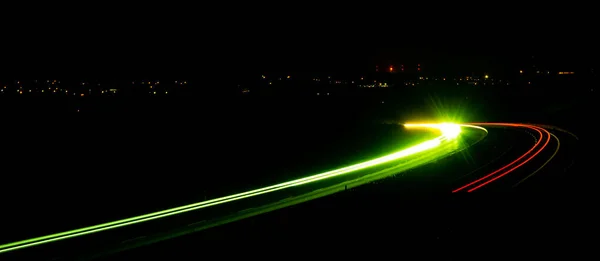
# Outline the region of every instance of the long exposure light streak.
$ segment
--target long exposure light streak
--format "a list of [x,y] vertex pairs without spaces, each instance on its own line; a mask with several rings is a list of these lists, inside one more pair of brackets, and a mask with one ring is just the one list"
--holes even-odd
[[560,150],[561,145],[560,140],[557,136],[551,133],[549,134],[556,140],[557,144],[556,148],[554,152],[547,161],[543,164],[537,169],[524,178],[514,185],[513,184],[513,188],[516,187],[539,172],[541,170],[549,163],[551,162],[553,158],[557,155],[559,150]]
[[184,213],[204,208],[260,195],[329,178],[335,177],[371,167],[381,164],[390,162],[436,148],[442,143],[456,138],[460,133],[462,127],[469,127],[487,131],[482,127],[470,125],[454,124],[443,123],[445,124],[412,124],[404,125],[408,128],[419,127],[436,129],[442,132],[440,136],[395,153],[346,167],[299,179],[245,192],[209,200],[187,205],[151,213],[82,228],[5,244],[0,246],[0,253],[6,252],[81,236],[117,228],[166,217]]
[[482,126],[510,127],[525,128],[532,130],[538,133],[539,137],[534,145],[525,153],[515,160],[497,170],[452,191],[454,193],[467,189],[467,192],[472,192],[502,177],[507,175],[530,161],[538,155],[542,151],[543,151],[548,144],[551,138],[551,133],[545,129],[534,125],[513,123],[472,123],[473,125]]

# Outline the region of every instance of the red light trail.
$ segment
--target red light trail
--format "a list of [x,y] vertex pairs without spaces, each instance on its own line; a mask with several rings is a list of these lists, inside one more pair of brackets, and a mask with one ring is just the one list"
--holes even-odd
[[552,137],[549,131],[543,128],[534,125],[513,123],[473,123],[473,125],[480,126],[512,127],[519,128],[526,128],[534,131],[538,133],[539,137],[534,145],[526,152],[517,159],[502,167],[478,179],[452,191],[454,193],[456,193],[467,189],[467,192],[472,192],[502,177],[507,175],[517,169],[534,159],[539,153],[545,149]]

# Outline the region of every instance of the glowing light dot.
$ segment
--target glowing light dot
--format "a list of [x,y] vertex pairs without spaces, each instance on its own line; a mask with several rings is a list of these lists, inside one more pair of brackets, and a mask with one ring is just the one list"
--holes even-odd
[[442,124],[439,126],[439,130],[443,133],[441,134],[449,139],[453,139],[456,138],[460,135],[461,131],[461,127],[459,125],[455,124]]

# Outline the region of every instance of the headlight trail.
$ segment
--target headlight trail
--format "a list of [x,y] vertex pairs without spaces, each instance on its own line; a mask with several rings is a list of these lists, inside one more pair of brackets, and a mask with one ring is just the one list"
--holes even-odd
[[423,128],[436,129],[440,131],[441,135],[436,138],[429,140],[395,153],[346,167],[299,179],[269,186],[262,188],[218,198],[147,214],[77,229],[1,245],[0,246],[0,253],[2,253],[48,243],[95,233],[167,217],[225,203],[243,199],[260,195],[326,179],[340,176],[371,167],[401,159],[413,155],[436,148],[444,142],[457,138],[461,131],[461,127],[465,127],[474,128],[486,131],[485,128],[477,126],[460,124],[406,124],[406,128]]
[[525,153],[515,160],[497,170],[452,191],[454,193],[467,189],[467,192],[472,192],[502,177],[507,175],[530,161],[546,148],[551,138],[551,133],[545,129],[535,125],[512,123],[473,123],[473,125],[481,126],[504,127],[526,128],[534,131],[538,133],[539,137],[534,145]]

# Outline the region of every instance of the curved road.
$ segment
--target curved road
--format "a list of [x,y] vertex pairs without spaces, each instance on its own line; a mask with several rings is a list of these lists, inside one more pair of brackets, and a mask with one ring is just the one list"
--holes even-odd
[[[11,243],[0,245],[0,254],[77,237],[130,226],[193,212],[210,207],[219,207],[227,204],[254,200],[256,201],[244,205],[243,210],[222,217],[189,224],[182,232],[170,231],[162,237],[193,232],[277,209],[334,193],[393,175],[445,157],[467,148],[484,138],[488,128],[514,128],[526,130],[534,134],[534,143],[529,150],[507,164],[488,172],[471,174],[462,184],[453,189],[451,193],[468,193],[482,189],[523,167],[531,164],[536,159],[542,157],[543,162],[536,164],[536,168],[512,186],[517,186],[532,177],[550,162],[560,148],[560,139],[548,130],[566,131],[550,126],[511,123],[434,124],[413,123],[403,125],[407,128],[425,128],[440,132],[439,136],[398,152],[350,166],[307,177],[254,190],[165,210],[97,225]],[[484,134],[470,143],[459,142],[462,130],[463,134],[465,129],[473,130]],[[542,153],[550,147],[555,149],[547,156]],[[268,199],[262,195],[267,195],[271,198],[281,198],[277,200]]]
[[473,192],[482,188],[527,165],[540,156],[541,153],[547,150],[553,141],[555,143],[553,152],[541,160],[545,160],[535,169],[522,178],[512,186],[515,187],[519,185],[535,175],[549,163],[556,155],[560,149],[560,140],[555,134],[551,133],[548,129],[560,131],[568,134],[574,138],[579,139],[575,135],[565,130],[560,129],[553,126],[515,123],[471,123],[474,125],[491,128],[514,128],[525,129],[533,133],[535,142],[528,150],[515,159],[504,165],[451,191],[454,193],[465,192]]

